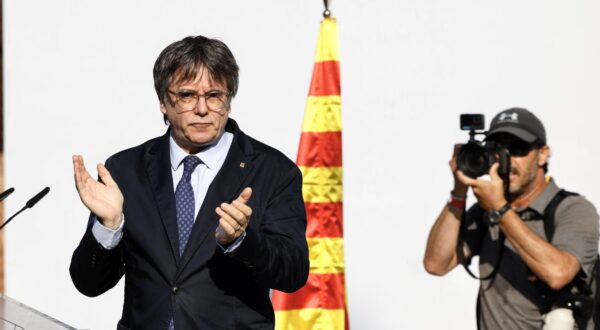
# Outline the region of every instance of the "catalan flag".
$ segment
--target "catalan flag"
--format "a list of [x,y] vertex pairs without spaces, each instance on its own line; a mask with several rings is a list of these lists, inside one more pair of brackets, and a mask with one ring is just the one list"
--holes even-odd
[[313,72],[302,129],[297,161],[303,175],[303,193],[308,221],[306,234],[309,248],[310,272],[307,284],[297,292],[290,294],[274,291],[272,297],[275,313],[277,330],[292,330],[315,329],[340,330],[349,329],[345,296],[343,222],[343,214],[341,114],[341,99],[338,36],[337,26],[334,18],[326,17],[321,23]]

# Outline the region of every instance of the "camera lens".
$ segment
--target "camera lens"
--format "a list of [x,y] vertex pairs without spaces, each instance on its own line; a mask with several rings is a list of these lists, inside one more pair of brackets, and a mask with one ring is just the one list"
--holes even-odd
[[489,168],[489,164],[487,152],[485,148],[479,145],[475,144],[465,144],[461,149],[458,155],[457,161],[457,165],[460,170],[466,175],[472,178],[476,178],[488,172]]

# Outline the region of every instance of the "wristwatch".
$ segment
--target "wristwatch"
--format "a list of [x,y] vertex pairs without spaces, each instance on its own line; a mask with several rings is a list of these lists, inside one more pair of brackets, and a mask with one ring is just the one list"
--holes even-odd
[[489,220],[491,224],[499,224],[502,216],[506,212],[511,209],[511,204],[507,203],[498,210],[493,210],[489,212]]

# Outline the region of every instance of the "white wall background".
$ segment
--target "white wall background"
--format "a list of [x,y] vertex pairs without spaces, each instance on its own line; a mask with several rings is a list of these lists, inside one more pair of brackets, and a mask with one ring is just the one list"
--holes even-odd
[[[447,198],[452,183],[447,164],[453,143],[466,141],[467,134],[458,130],[458,115],[464,112],[484,112],[489,120],[497,112],[510,106],[524,106],[538,114],[546,125],[553,152],[550,169],[561,186],[580,192],[600,206],[600,154],[595,146],[600,139],[600,2],[589,0],[472,1],[358,0],[331,2],[340,30],[344,126],[345,226],[348,299],[352,329],[475,329],[474,302],[478,284],[460,268],[441,279],[425,274],[421,262],[428,230]],[[47,184],[52,190],[45,200],[6,227],[6,294],[78,328],[113,329],[121,313],[122,285],[93,300],[76,292],[67,273],[71,254],[83,234],[88,211],[80,204],[72,179],[71,154],[83,153],[89,168],[116,152],[162,134],[165,130],[154,92],[151,71],[156,56],[167,44],[193,33],[220,38],[229,45],[241,66],[241,86],[231,114],[246,132],[276,147],[295,160],[323,1],[230,1],[4,0],[5,136],[6,187],[15,186],[17,191],[5,202],[5,214],[10,215]]]

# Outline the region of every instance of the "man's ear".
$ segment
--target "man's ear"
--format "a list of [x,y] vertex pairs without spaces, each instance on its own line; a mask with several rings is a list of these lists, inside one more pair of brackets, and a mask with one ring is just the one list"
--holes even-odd
[[165,116],[167,112],[165,104],[162,101],[160,104],[160,110]]
[[547,145],[545,145],[539,149],[538,158],[538,166],[542,167],[543,166],[548,163],[548,161],[551,156],[551,150],[549,146]]

